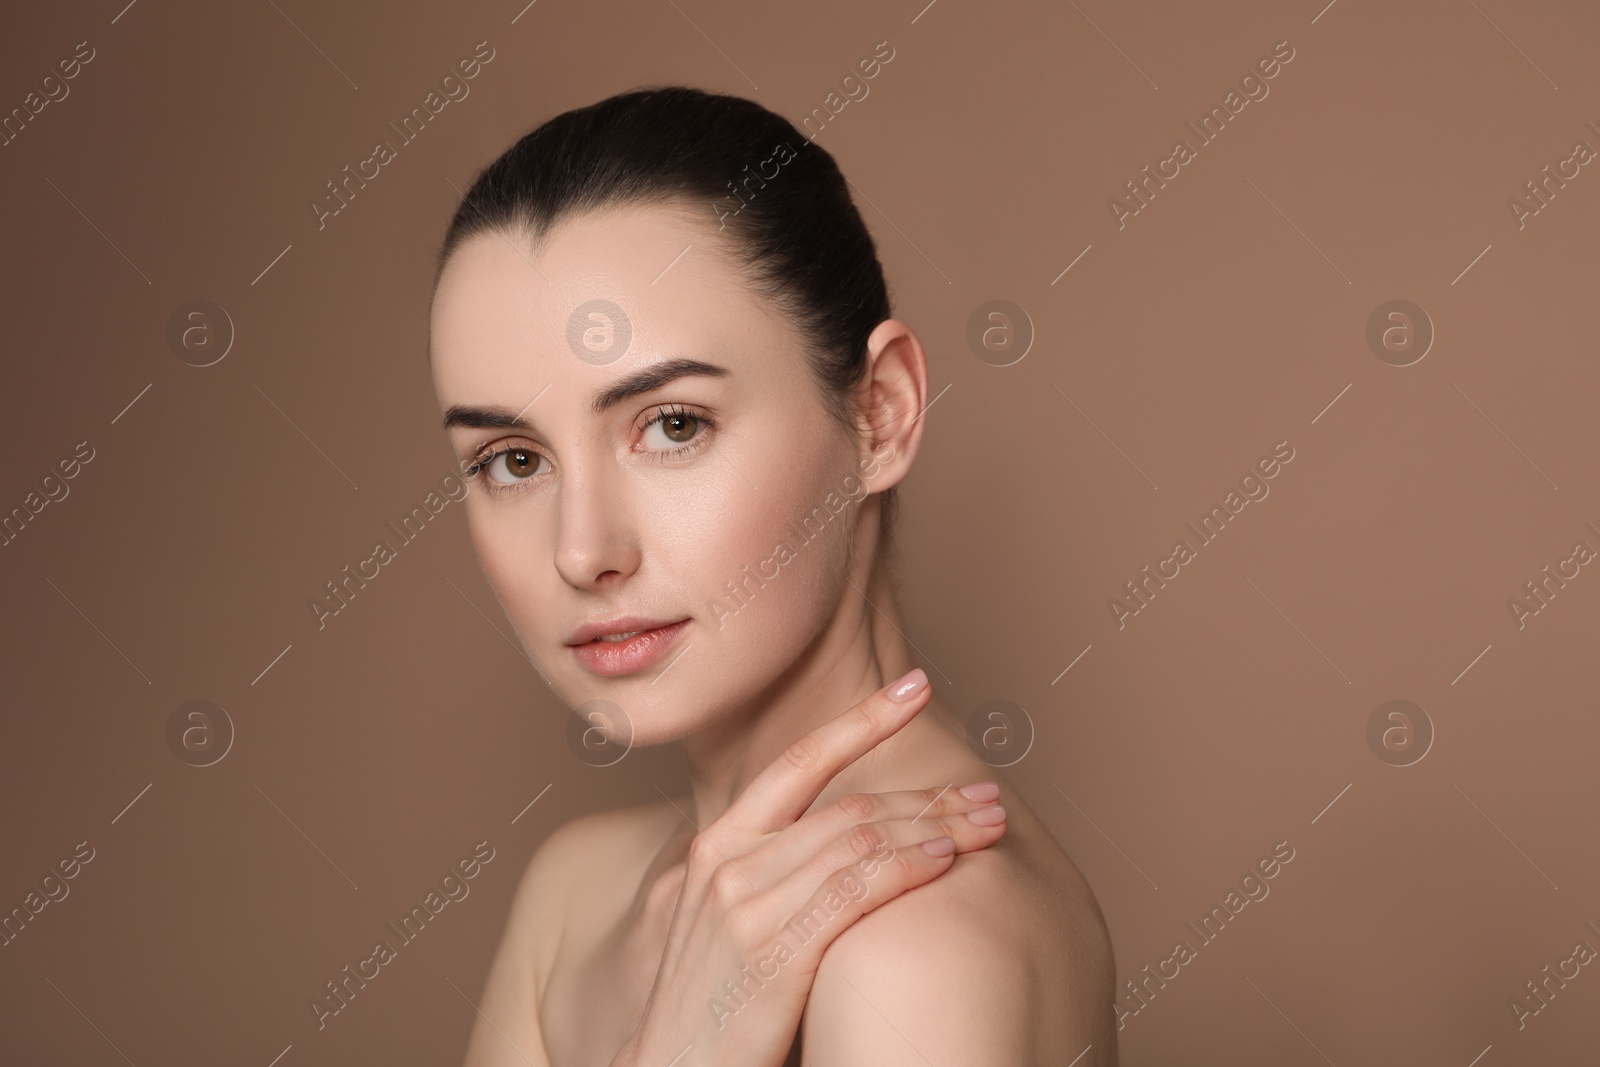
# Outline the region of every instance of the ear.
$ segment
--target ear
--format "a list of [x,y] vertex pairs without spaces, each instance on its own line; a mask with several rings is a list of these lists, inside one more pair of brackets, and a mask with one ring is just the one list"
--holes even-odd
[[882,321],[868,337],[866,357],[870,369],[857,395],[861,446],[858,468],[874,493],[899,483],[909,471],[921,441],[927,405],[927,370],[925,353],[914,331],[903,321],[892,318]]

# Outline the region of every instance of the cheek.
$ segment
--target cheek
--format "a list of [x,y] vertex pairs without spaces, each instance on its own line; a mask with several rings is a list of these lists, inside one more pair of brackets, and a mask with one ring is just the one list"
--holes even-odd
[[500,605],[520,635],[533,636],[546,613],[535,610],[535,605],[549,602],[534,586],[539,579],[541,563],[545,572],[551,569],[548,549],[540,556],[531,531],[516,529],[491,502],[480,499],[481,490],[468,500],[468,523],[473,546],[481,567]]
[[[854,535],[855,510],[837,489],[812,475],[812,480],[772,477],[768,493],[747,492],[730,499],[727,512],[699,551],[698,584],[707,598],[702,621],[730,649],[751,649],[782,659],[797,655],[824,624],[838,602],[844,582],[849,541]],[[826,504],[830,491],[835,494],[833,504],[843,506],[836,513]]]

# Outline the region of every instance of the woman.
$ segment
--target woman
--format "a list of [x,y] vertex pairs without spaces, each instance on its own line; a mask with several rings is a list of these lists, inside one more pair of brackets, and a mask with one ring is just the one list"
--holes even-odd
[[893,317],[875,248],[832,157],[772,112],[744,99],[674,86],[631,92],[550,119],[484,170],[464,197],[442,245],[429,334],[435,382],[452,445],[474,481],[468,520],[481,564],[533,664],[570,707],[608,709],[591,719],[613,744],[681,743],[691,772],[692,795],[577,819],[551,834],[528,864],[481,1000],[468,1065],[924,1065],[1116,1064],[1110,939],[1090,888],[1038,819],[965,744],[960,725],[911,664],[888,575],[895,485],[907,476],[919,446],[928,396],[925,354],[913,330]]

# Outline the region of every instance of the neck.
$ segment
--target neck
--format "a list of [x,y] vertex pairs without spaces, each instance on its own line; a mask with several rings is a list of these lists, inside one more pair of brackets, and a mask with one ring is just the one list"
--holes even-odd
[[[703,828],[723,813],[764,768],[781,757],[788,745],[908,672],[913,666],[884,564],[870,557],[851,568],[851,587],[842,598],[838,611],[810,650],[753,702],[750,710],[714,724],[681,741],[691,774],[694,826]],[[932,750],[958,744],[959,729],[942,722],[932,706],[839,774],[819,796],[817,804],[828,803],[846,793],[909,778],[905,770],[925,765]]]

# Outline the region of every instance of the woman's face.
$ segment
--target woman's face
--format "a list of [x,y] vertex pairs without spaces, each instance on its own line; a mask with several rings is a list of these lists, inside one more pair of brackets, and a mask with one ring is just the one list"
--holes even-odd
[[[877,465],[873,455],[826,415],[794,326],[751,292],[719,249],[717,230],[679,208],[652,206],[609,210],[559,223],[535,256],[519,236],[484,233],[461,244],[443,270],[431,313],[431,354],[436,387],[458,460],[490,457],[476,474],[466,505],[472,537],[485,572],[530,657],[570,707],[600,697],[623,709],[639,745],[676,739],[749,702],[806,653],[840,604],[859,502]],[[618,643],[570,644],[585,625],[615,631],[681,621],[677,629]],[[641,376],[683,360],[707,365],[654,383]]]

